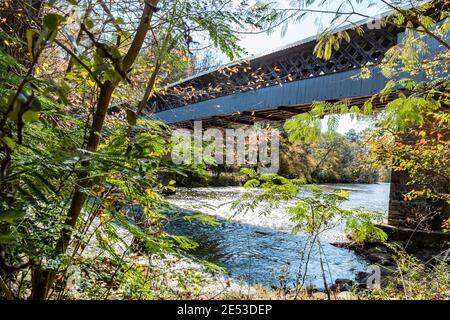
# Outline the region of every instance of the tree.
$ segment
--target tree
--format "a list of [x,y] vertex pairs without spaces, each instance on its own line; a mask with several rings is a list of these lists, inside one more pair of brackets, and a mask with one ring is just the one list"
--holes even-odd
[[[241,197],[232,203],[232,209],[236,209],[236,214],[263,209],[261,214],[268,214],[272,208],[279,207],[282,202],[290,201],[286,210],[291,216],[291,220],[294,224],[291,232],[295,234],[302,232],[308,236],[307,240],[301,251],[300,258],[301,267],[295,285],[297,298],[300,289],[304,288],[306,277],[308,273],[308,267],[312,254],[318,254],[324,287],[330,300],[330,291],[324,265],[324,252],[320,241],[323,233],[336,227],[341,224],[345,225],[346,231],[352,234],[355,242],[359,244],[366,242],[387,240],[386,234],[378,227],[373,224],[382,219],[382,214],[375,212],[366,212],[360,209],[343,209],[341,204],[348,199],[350,191],[344,190],[335,190],[331,192],[326,192],[316,185],[309,185],[303,186],[306,180],[296,179],[289,179],[273,174],[259,175],[249,169],[242,169],[243,173],[247,175],[248,179],[244,186],[247,190],[243,193]],[[261,192],[254,192],[253,188],[259,188]],[[301,190],[307,193],[300,193]]]
[[[384,89],[367,100],[361,105],[350,105],[345,100],[336,103],[316,102],[310,112],[295,117],[286,123],[285,127],[289,132],[292,140],[303,138],[313,142],[319,138],[320,128],[320,118],[329,113],[350,113],[357,116],[373,115],[375,111],[373,107],[374,101],[379,101],[385,105],[384,109],[378,117],[378,125],[386,131],[393,132],[397,140],[389,143],[397,144],[398,148],[382,148],[385,153],[385,159],[394,160],[392,167],[394,171],[403,171],[410,175],[414,190],[405,194],[405,199],[412,199],[411,194],[420,195],[429,199],[447,197],[443,194],[448,193],[445,180],[436,180],[435,172],[416,169],[430,164],[430,149],[437,148],[433,153],[434,164],[445,165],[445,159],[448,155],[447,149],[437,138],[432,125],[439,125],[437,130],[442,137],[447,135],[442,133],[448,130],[446,120],[450,103],[448,94],[449,88],[448,72],[450,53],[450,45],[448,41],[448,33],[450,29],[449,2],[445,1],[431,1],[409,8],[404,7],[402,2],[394,5],[387,1],[381,1],[385,6],[393,11],[392,15],[380,22],[384,25],[393,25],[405,30],[405,35],[400,43],[388,51],[379,67],[388,80]],[[317,56],[325,60],[329,59],[333,51],[339,48],[342,42],[349,40],[348,35],[341,32],[333,34],[325,32],[317,44],[315,50]],[[415,147],[408,146],[407,137],[421,131],[424,143]],[[427,55],[433,42],[442,49],[434,56]],[[446,205],[440,204],[440,220],[445,219]],[[417,81],[415,77],[418,73],[425,73],[428,77],[423,81]],[[361,77],[371,76],[370,68],[362,68]],[[352,11],[343,16],[348,18],[355,15],[363,15]],[[337,12],[336,21],[342,21],[342,12]],[[373,1],[365,1],[369,7]],[[330,117],[338,118],[338,114]],[[380,145],[386,145],[384,140]],[[427,178],[430,183],[424,183]],[[379,149],[375,149],[379,156]],[[429,141],[433,146],[428,145]]]

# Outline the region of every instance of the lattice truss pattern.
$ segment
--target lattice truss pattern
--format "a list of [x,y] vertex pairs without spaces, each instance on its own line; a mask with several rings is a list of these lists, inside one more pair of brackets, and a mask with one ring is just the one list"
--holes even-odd
[[224,96],[271,86],[279,85],[291,81],[297,81],[339,72],[371,66],[380,63],[388,49],[397,44],[397,35],[400,31],[397,27],[387,26],[381,29],[370,30],[366,29],[362,34],[353,30],[346,31],[351,38],[350,42],[343,41],[339,50],[334,53],[329,61],[322,60],[313,55],[316,40],[291,47],[254,59],[242,61],[236,64],[223,67],[211,72],[169,86],[149,102],[149,107],[154,113]]

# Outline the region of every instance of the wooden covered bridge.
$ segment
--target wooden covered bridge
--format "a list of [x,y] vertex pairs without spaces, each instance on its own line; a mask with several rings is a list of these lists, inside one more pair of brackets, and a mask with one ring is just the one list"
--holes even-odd
[[[190,128],[195,120],[202,120],[203,128],[214,126],[224,127],[233,124],[251,125],[259,121],[283,121],[295,115],[308,111],[314,101],[322,101],[335,102],[344,99],[351,105],[361,106],[366,100],[382,90],[388,81],[382,74],[379,65],[388,50],[399,43],[404,36],[404,29],[390,24],[380,24],[371,20],[364,20],[355,25],[365,32],[357,32],[354,24],[334,31],[334,33],[345,31],[350,37],[350,42],[343,41],[339,50],[333,52],[330,60],[326,61],[317,58],[313,51],[320,36],[310,38],[288,45],[277,50],[223,66],[212,71],[199,74],[170,85],[160,94],[150,100],[149,105],[154,117],[168,124]],[[424,202],[406,203],[403,199],[403,194],[409,189],[406,185],[407,176],[393,172],[390,195],[389,224],[395,226],[407,226],[408,217],[417,214],[416,210],[422,210]],[[439,43],[433,40],[428,40],[432,55],[444,50]],[[372,74],[369,78],[360,77],[362,68],[368,68]],[[446,204],[438,209],[447,217],[449,208]],[[416,80],[425,80],[425,74],[417,74]],[[378,100],[374,107],[384,107]]]

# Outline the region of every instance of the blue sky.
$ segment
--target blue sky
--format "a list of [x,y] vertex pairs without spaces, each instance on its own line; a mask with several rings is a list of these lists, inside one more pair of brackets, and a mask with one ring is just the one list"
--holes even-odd
[[[334,14],[308,13],[301,21],[297,22],[293,21],[289,22],[289,26],[285,35],[281,36],[282,30],[282,26],[277,27],[269,34],[265,33],[253,34],[244,34],[240,35],[241,40],[240,45],[245,48],[249,55],[258,54],[266,51],[270,51],[280,47],[318,34],[330,26],[330,22],[334,18]],[[366,0],[359,4],[352,0],[356,12],[370,16],[375,16],[386,10],[382,6],[376,5],[369,8],[367,7],[370,0]],[[307,8],[311,9],[316,9],[326,11],[336,11],[345,0],[328,0],[323,7],[316,4]],[[288,8],[293,8],[289,0],[279,0],[275,1],[279,9]],[[356,22],[365,18],[361,16],[353,16],[349,21]],[[339,11],[344,12],[351,10],[344,6]]]

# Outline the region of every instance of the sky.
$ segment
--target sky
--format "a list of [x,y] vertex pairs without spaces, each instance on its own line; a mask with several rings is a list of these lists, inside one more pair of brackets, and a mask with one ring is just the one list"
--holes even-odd
[[[240,34],[240,44],[247,52],[249,56],[271,51],[286,45],[318,34],[325,29],[329,27],[331,20],[335,16],[331,14],[317,14],[311,13],[306,16],[299,22],[290,22],[284,37],[282,34],[282,30],[281,26],[277,28],[269,34],[265,33],[253,34]],[[352,121],[349,115],[340,116],[338,132],[344,134],[351,129],[358,131],[362,131],[371,125],[371,121]],[[371,17],[375,17],[386,10],[379,5],[367,8],[367,2],[362,4],[358,4],[354,1],[355,10]],[[326,6],[313,6],[312,9],[329,10],[336,10],[342,2],[342,0],[330,0],[325,2]],[[278,0],[278,8],[290,8],[289,0]],[[350,19],[353,23],[364,18],[360,16],[356,16]],[[325,131],[327,118],[324,118],[322,127]],[[343,11],[346,9],[340,9]]]
[[[330,26],[330,22],[334,18],[334,14],[314,13],[308,13],[301,21],[297,22],[294,21],[290,22],[286,33],[283,37],[281,34],[282,28],[280,25],[269,34],[265,33],[253,34],[244,34],[240,35],[241,40],[240,45],[245,48],[249,55],[257,54],[273,50],[279,47],[310,37],[318,34]],[[375,16],[384,10],[379,6],[367,8],[368,1],[363,1],[363,4],[358,4],[354,1],[354,7],[356,11],[369,16]],[[334,11],[338,9],[340,4],[346,0],[328,0],[323,7],[316,4],[307,8],[327,11]],[[289,0],[277,0],[277,8],[292,8]],[[362,16],[355,16],[349,20],[355,22],[364,19]],[[347,11],[346,7],[341,7],[341,12]]]

